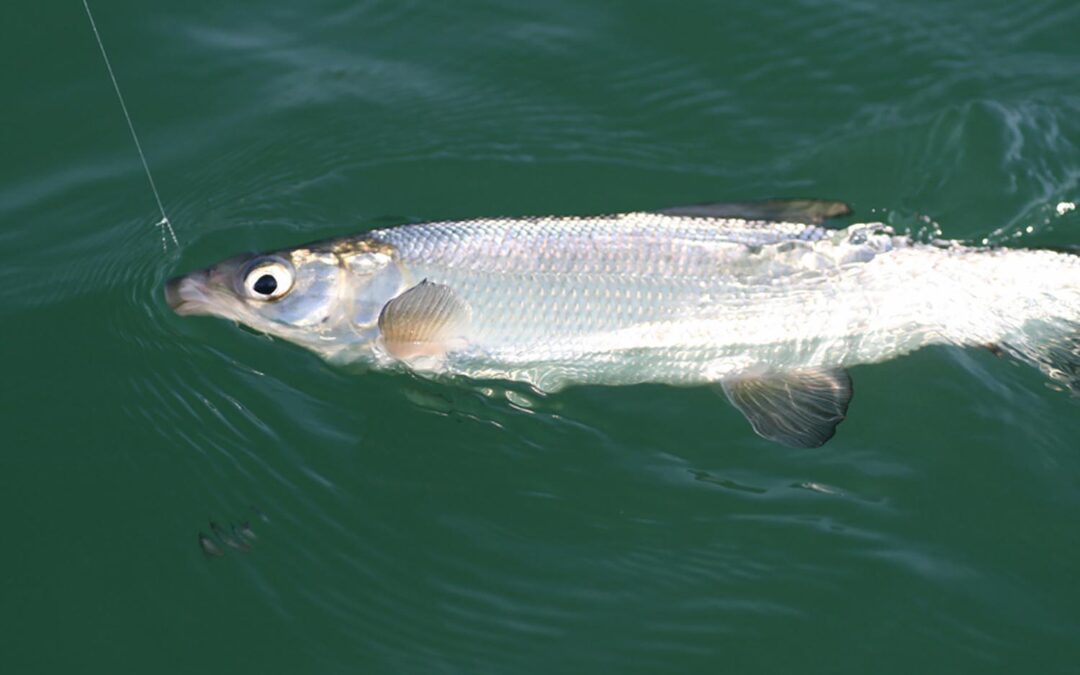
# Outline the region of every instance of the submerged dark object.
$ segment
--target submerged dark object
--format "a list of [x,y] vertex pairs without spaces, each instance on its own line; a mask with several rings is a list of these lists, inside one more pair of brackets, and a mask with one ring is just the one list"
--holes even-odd
[[[209,525],[212,536],[200,531],[198,537],[200,548],[208,557],[217,558],[223,557],[225,553],[223,546],[241,552],[248,552],[252,550],[252,544],[259,539],[250,522],[246,520],[239,523],[232,523],[225,526],[211,519]],[[253,512],[266,522],[270,521],[261,510],[252,507]]]

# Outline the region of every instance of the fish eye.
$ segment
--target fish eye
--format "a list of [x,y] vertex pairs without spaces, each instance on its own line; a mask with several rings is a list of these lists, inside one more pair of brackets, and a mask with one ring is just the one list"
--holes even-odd
[[244,279],[244,288],[249,298],[266,301],[275,300],[287,294],[292,288],[294,281],[294,275],[291,267],[283,261],[275,259],[267,259],[255,263],[247,272]]

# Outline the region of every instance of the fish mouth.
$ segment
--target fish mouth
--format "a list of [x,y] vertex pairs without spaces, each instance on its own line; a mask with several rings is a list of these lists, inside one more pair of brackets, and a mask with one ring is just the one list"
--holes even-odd
[[206,273],[199,272],[193,274],[172,278],[165,283],[164,293],[166,302],[175,313],[181,316],[204,315],[212,314],[208,306],[209,298],[205,287]]

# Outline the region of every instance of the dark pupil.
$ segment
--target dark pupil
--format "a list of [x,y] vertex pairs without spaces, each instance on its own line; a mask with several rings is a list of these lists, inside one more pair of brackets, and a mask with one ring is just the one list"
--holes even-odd
[[268,295],[272,294],[277,288],[277,282],[274,276],[265,273],[263,276],[259,277],[252,287],[258,294]]

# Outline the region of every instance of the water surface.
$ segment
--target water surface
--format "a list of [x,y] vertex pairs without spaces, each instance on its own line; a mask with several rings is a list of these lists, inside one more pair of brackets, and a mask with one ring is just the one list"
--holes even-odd
[[[1080,407],[1033,372],[984,352],[932,349],[883,365],[854,368],[856,399],[836,438],[820,450],[793,451],[764,442],[714,391],[653,386],[574,389],[543,399],[340,370],[299,349],[217,320],[175,318],[162,302],[164,279],[240,251],[268,249],[413,220],[500,215],[625,211],[705,201],[800,196],[845,199],[862,218],[951,238],[1024,246],[1080,244],[1080,215],[1054,207],[1080,199],[1080,7],[1072,2],[785,1],[768,3],[486,2],[97,2],[96,16],[182,246],[162,253],[156,208],[79,3],[8,1],[3,10],[8,59],[0,144],[0,308],[2,343],[0,518],[7,542],[0,566],[0,668],[5,672],[786,672],[1073,672],[1080,634]],[[218,541],[222,557],[207,557],[197,543],[214,521],[227,531],[246,522],[258,537],[245,552]]]

